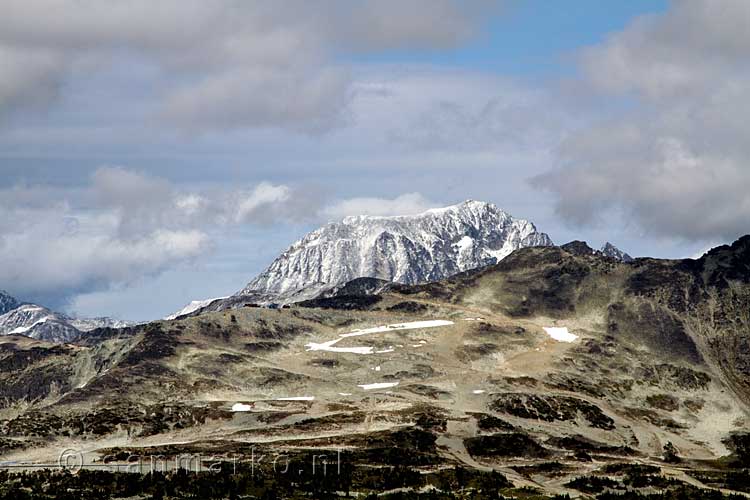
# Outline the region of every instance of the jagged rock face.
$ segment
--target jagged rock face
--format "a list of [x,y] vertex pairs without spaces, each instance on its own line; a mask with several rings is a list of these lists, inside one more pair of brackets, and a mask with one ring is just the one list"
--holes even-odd
[[531,222],[514,218],[491,203],[467,201],[451,207],[430,210],[419,215],[390,217],[362,216],[348,217],[337,223],[332,223],[310,233],[294,244],[272,263],[270,267],[246,286],[238,295],[262,293],[278,297],[281,301],[315,296],[323,289],[361,277],[371,277],[394,282],[412,284],[439,280],[463,271],[496,263],[520,247],[547,246],[553,244],[546,234],[538,232]]
[[585,241],[576,240],[560,246],[561,248],[571,253],[582,256],[589,255],[603,256],[622,262],[632,262],[634,259],[629,255],[607,241],[600,250],[596,250],[590,247]]
[[356,295],[360,296],[367,295],[375,295],[391,288],[392,283],[387,281],[376,278],[357,278],[344,284],[338,285],[324,291],[320,294],[319,298],[335,297],[345,295]]
[[623,262],[630,262],[634,259],[628,254],[624,252],[609,242],[606,242],[599,251],[606,256],[617,260]]

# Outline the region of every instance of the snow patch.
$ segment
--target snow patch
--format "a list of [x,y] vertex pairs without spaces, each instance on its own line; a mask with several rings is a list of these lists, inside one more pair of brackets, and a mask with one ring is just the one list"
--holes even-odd
[[461,254],[467,250],[472,248],[474,244],[474,239],[469,236],[464,236],[457,242],[452,245],[456,247]]
[[567,327],[544,327],[545,332],[553,339],[559,342],[563,342],[572,343],[580,337],[569,332]]
[[296,397],[291,397],[277,398],[276,401],[312,401],[316,398],[313,396],[298,396]]
[[[443,320],[427,320],[414,322],[385,325],[366,329],[356,330],[349,333],[340,334],[339,338],[326,342],[320,343],[312,342],[305,345],[307,351],[322,351],[342,353],[350,353],[367,355],[375,353],[380,354],[393,352],[396,350],[391,346],[382,350],[375,351],[373,347],[362,346],[360,347],[335,347],[335,344],[346,338],[390,331],[397,331],[401,330],[429,328],[453,325],[453,321]],[[419,342],[423,344],[427,344],[424,340]]]
[[344,334],[339,335],[344,338],[349,337],[359,336],[390,331],[414,329],[431,328],[452,325],[455,323],[447,320],[427,320],[425,321],[421,321],[393,324],[386,325],[365,329],[360,329]]
[[[17,327],[9,332],[8,331],[8,335],[13,335],[22,334],[27,332],[32,329],[38,325],[43,324],[51,319],[55,319],[50,316],[48,316],[35,321],[32,325]],[[38,308],[34,309],[30,308],[25,311],[31,312],[35,312],[44,309]]]
[[386,383],[376,383],[359,385],[357,386],[365,390],[372,390],[395,387],[399,385],[399,382],[388,382]]
[[253,406],[251,405],[246,404],[242,403],[235,403],[232,407],[231,411],[234,412],[248,412],[252,410]]
[[307,351],[321,351],[343,353],[350,353],[368,355],[374,353],[374,348],[366,346],[358,347],[351,347],[347,348],[343,347],[334,347],[335,344],[342,340],[342,337],[334,340],[323,343],[309,343],[305,345]]

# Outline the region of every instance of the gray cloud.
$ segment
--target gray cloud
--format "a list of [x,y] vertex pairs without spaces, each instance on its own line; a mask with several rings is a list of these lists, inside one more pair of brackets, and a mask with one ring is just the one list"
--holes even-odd
[[165,180],[119,167],[104,167],[94,172],[88,186],[69,188],[41,186],[20,186],[0,191],[0,262],[0,283],[10,291],[26,298],[34,297],[52,305],[63,303],[76,294],[122,285],[130,285],[148,276],[153,276],[180,263],[199,257],[211,249],[210,230],[218,226],[264,223],[267,216],[264,211],[276,211],[289,217],[295,216],[286,206],[287,199],[295,194],[293,188],[263,183],[250,190],[233,192],[219,191],[208,193],[184,192]]
[[65,66],[56,53],[50,50],[29,48],[25,49],[0,45],[0,73],[3,77],[0,81],[0,111],[11,111],[23,106],[38,107],[49,105],[57,97]]
[[0,21],[0,68],[4,77],[0,87],[0,113],[29,103],[48,104],[60,90],[67,74],[75,65],[103,66],[126,62],[128,57],[137,57],[156,64],[162,73],[156,89],[163,104],[157,115],[179,128],[191,131],[244,127],[279,127],[316,132],[340,125],[350,94],[351,79],[343,62],[349,55],[405,48],[445,48],[464,42],[477,32],[485,14],[496,7],[490,1],[424,0],[351,2],[347,0],[254,2],[186,0],[167,0],[156,3],[144,0],[110,4],[92,0],[45,0],[34,2],[3,0]]
[[699,240],[728,240],[750,230],[750,130],[746,124],[750,103],[750,4],[742,0],[686,0],[674,3],[664,15],[641,18],[603,44],[586,50],[582,53],[582,66],[592,87],[606,95],[635,102],[627,110],[571,136],[559,149],[560,168],[535,178],[534,184],[559,196],[558,213],[573,224],[590,224],[600,219],[612,209],[622,211],[646,232],[660,236]]

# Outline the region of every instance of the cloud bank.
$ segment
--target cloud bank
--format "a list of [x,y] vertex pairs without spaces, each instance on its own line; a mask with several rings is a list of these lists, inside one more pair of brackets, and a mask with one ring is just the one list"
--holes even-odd
[[476,35],[486,14],[495,9],[495,2],[476,0],[461,2],[457,0],[384,0],[370,1],[326,0],[314,3],[301,0],[280,0],[272,2],[241,2],[234,0],[166,0],[156,3],[145,0],[112,3],[95,0],[3,0],[0,21],[0,113],[29,105],[45,105],[54,100],[72,69],[106,67],[115,59],[122,62],[131,58],[153,65],[158,71],[159,118],[180,129],[199,132],[218,129],[250,127],[278,127],[309,132],[325,131],[342,123],[351,93],[351,80],[346,61],[355,56],[399,49],[437,49],[454,47]]
[[200,257],[212,250],[212,235],[230,232],[232,228],[248,225],[281,224],[304,221],[315,225],[327,219],[362,213],[411,213],[428,208],[429,202],[417,193],[402,195],[392,200],[361,198],[335,201],[326,206],[322,198],[301,187],[265,182],[232,190],[214,189],[186,191],[161,178],[120,167],[102,167],[93,172],[87,185],[75,188],[63,188],[38,185],[18,186],[0,191],[0,263],[0,285],[25,300],[36,300],[50,306],[62,306],[78,294],[122,286],[128,286]]
[[750,105],[750,3],[743,0],[683,0],[674,2],[667,13],[640,18],[601,45],[589,48],[581,54],[581,64],[588,86],[608,97],[622,100],[624,111],[570,136],[559,149],[562,167],[535,178],[533,183],[558,195],[557,211],[564,219],[578,225],[600,222],[612,210],[620,210],[646,233],[663,237],[700,241],[728,241],[750,230],[750,131],[747,123]]

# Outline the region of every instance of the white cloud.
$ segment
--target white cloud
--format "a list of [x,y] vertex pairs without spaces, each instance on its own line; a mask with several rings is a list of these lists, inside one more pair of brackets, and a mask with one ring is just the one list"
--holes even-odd
[[252,191],[240,193],[237,196],[236,208],[233,211],[233,217],[236,223],[244,222],[258,216],[260,212],[267,208],[276,204],[282,204],[288,201],[292,190],[287,186],[283,185],[275,185],[264,182],[255,187]]
[[614,210],[622,211],[646,232],[662,237],[702,241],[729,240],[747,232],[750,218],[750,129],[746,126],[750,108],[750,4],[744,0],[684,0],[672,4],[667,13],[640,18],[602,44],[584,51],[582,61],[589,83],[598,90],[629,105],[606,121],[574,134],[560,147],[561,167],[535,179],[535,184],[558,195],[558,213],[575,224],[595,222]]
[[420,213],[430,208],[434,208],[435,204],[431,202],[419,193],[407,193],[392,199],[369,197],[352,198],[339,201],[327,207],[323,211],[323,215],[330,220],[336,220],[341,219],[347,216],[358,215],[374,215],[381,216],[404,215],[410,215]]
[[204,197],[193,193],[192,193],[176,197],[174,204],[177,208],[189,216],[195,215],[206,209],[208,201]]

